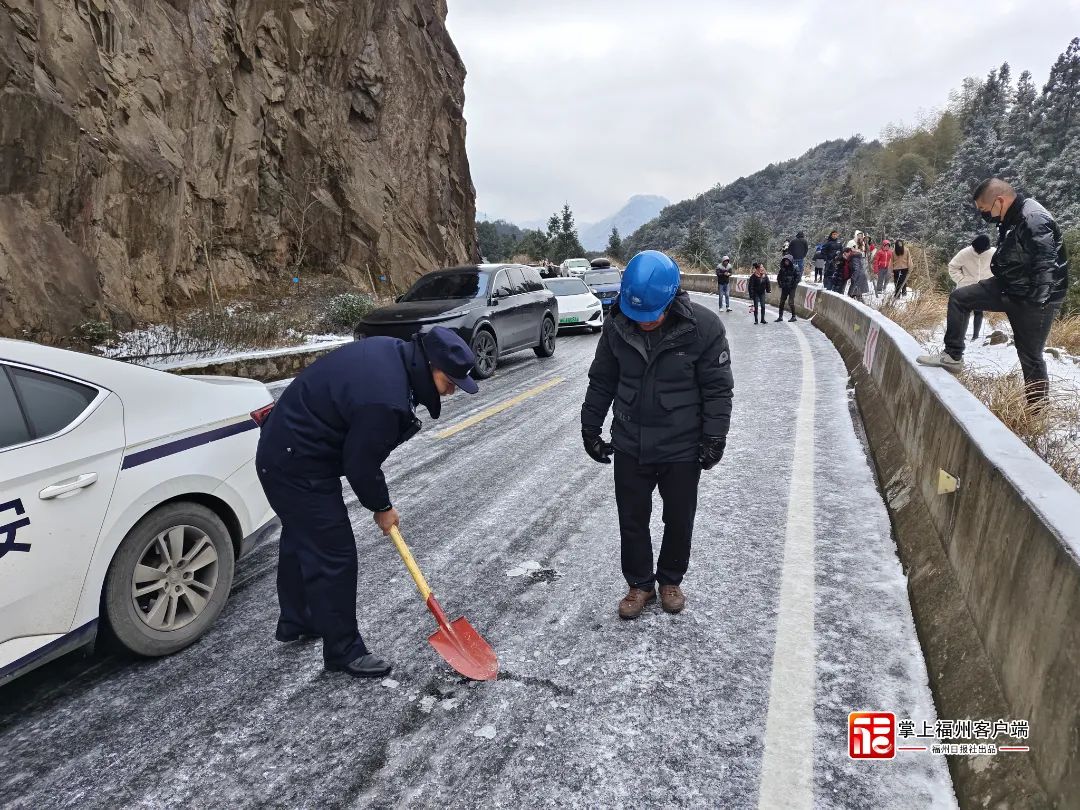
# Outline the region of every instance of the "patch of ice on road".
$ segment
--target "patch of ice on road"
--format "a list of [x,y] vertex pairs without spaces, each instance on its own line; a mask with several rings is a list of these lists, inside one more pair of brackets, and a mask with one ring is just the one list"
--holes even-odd
[[562,659],[557,662],[558,666],[565,666],[569,664],[571,660],[570,658],[566,658]]
[[440,702],[440,706],[444,711],[449,711],[457,707],[460,699],[454,698],[446,698]]
[[438,700],[433,696],[426,696],[420,699],[420,710],[426,714],[430,714]]
[[508,570],[505,572],[505,576],[514,578],[523,576],[526,572],[524,568],[519,567],[515,567]]
[[385,678],[381,683],[382,686],[389,689],[396,689],[401,685],[398,681],[391,678]]
[[540,563],[534,560],[530,560],[523,563],[522,566],[525,570],[527,572],[537,571],[543,569]]
[[486,725],[481,728],[473,732],[473,736],[488,740],[491,740],[495,738],[497,732],[495,726],[491,725]]

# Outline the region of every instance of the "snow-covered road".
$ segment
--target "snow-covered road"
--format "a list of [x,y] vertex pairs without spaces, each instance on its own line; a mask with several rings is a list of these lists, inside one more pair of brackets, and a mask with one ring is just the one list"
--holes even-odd
[[[276,644],[275,549],[265,546],[241,564],[233,596],[216,626],[201,643],[171,658],[149,661],[68,657],[0,690],[0,805],[24,808],[145,806],[418,807],[955,807],[946,762],[927,752],[901,752],[893,762],[853,761],[848,756],[848,712],[879,709],[922,722],[935,716],[886,511],[850,414],[844,365],[826,337],[807,323],[755,326],[741,301],[726,315],[737,386],[727,457],[704,476],[684,614],[672,617],[652,607],[636,622],[621,622],[614,609],[623,592],[611,467],[591,463],[581,448],[577,419],[596,336],[561,336],[554,359],[539,362],[531,353],[510,357],[477,397],[454,396],[439,420],[394,454],[385,468],[407,540],[448,613],[466,615],[499,652],[502,672],[497,683],[465,684],[452,676],[425,641],[433,625],[390,543],[378,535],[369,515],[352,500],[361,564],[357,614],[369,646],[395,664],[394,682],[368,683],[323,673],[318,643]],[[465,420],[545,384],[545,388],[472,425]],[[512,577],[530,560],[541,570]]]

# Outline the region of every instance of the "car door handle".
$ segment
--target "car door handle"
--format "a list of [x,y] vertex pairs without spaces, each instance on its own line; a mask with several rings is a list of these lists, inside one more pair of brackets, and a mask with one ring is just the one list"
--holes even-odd
[[48,486],[39,492],[39,498],[42,500],[49,500],[90,486],[96,482],[98,478],[97,473],[87,473],[69,481],[61,482]]

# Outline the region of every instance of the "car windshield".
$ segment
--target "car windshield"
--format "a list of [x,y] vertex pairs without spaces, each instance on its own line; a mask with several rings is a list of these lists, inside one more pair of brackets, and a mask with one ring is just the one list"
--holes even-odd
[[433,274],[420,279],[402,298],[401,302],[410,302],[455,299],[473,299],[485,297],[487,287],[487,275],[478,271],[461,271],[463,272]]
[[571,259],[567,261],[568,267],[590,267],[590,262],[586,259]]
[[609,270],[587,272],[584,277],[587,284],[593,285],[610,284],[619,284],[621,281],[621,277],[618,271]]
[[589,293],[589,289],[580,279],[572,278],[551,279],[544,283],[557,296],[568,296]]

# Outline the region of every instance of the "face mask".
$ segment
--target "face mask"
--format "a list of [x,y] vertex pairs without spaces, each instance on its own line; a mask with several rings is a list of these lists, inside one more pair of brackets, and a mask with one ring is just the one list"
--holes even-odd
[[[985,222],[990,223],[1000,223],[1001,219],[1000,216],[993,215],[993,204],[990,211],[979,211],[980,215]],[[996,206],[996,200],[995,203]]]

